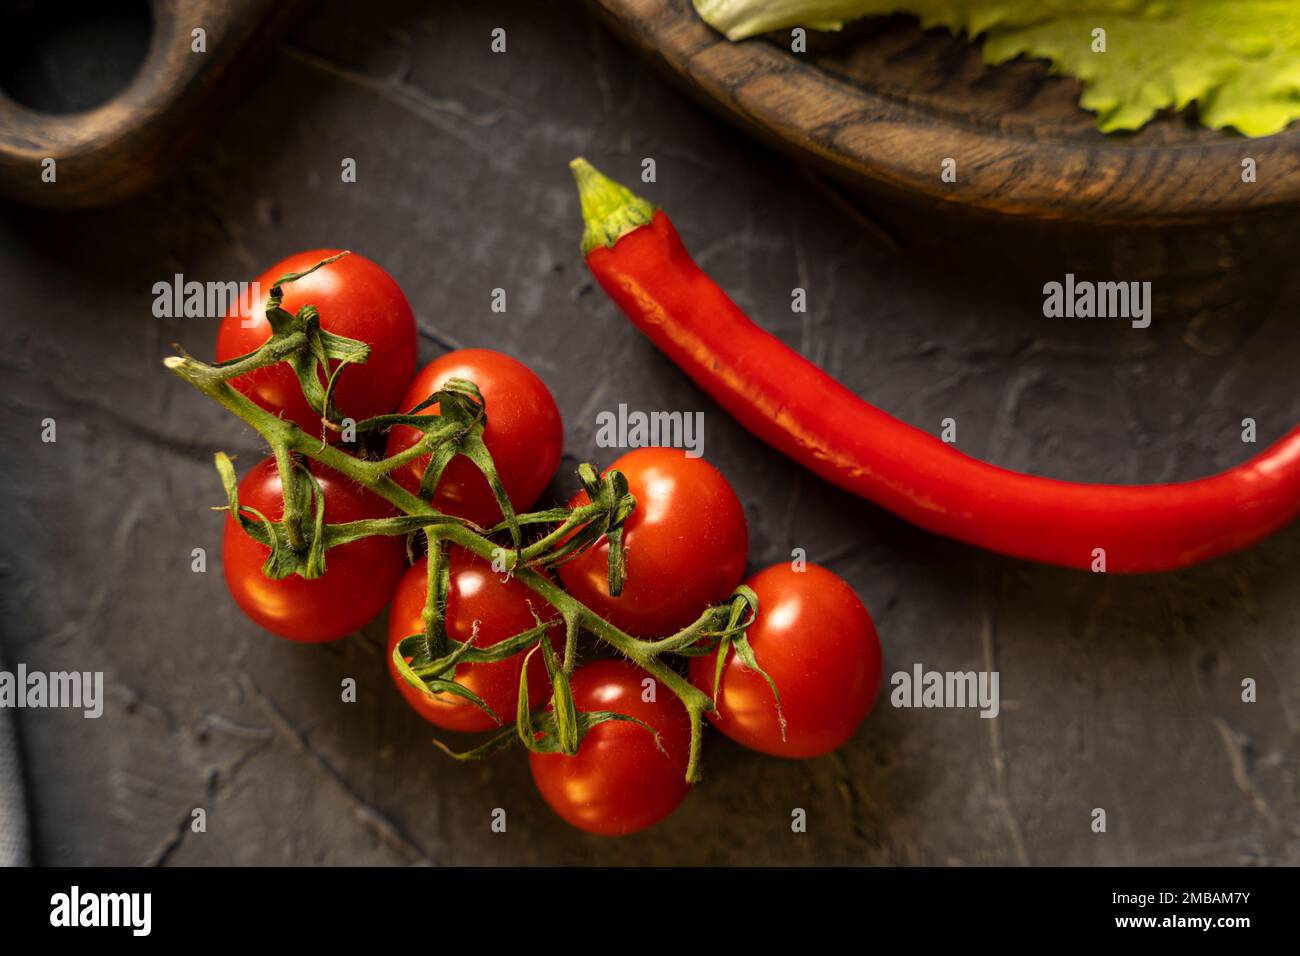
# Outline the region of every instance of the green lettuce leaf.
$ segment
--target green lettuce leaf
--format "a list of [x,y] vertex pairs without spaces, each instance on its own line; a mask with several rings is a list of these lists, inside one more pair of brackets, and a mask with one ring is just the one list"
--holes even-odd
[[[1276,133],[1300,116],[1300,0],[693,0],[702,18],[733,40],[792,26],[834,30],[859,17],[897,13],[915,14],[925,28],[942,27],[984,38],[983,59],[994,65],[1022,55],[1050,60],[1053,72],[1078,78],[1084,89],[1079,105],[1097,114],[1098,127],[1107,132],[1140,128],[1161,110],[1197,103],[1200,121],[1213,129],[1231,127],[1250,137]],[[1106,53],[1093,52],[1093,30],[1106,30]]]

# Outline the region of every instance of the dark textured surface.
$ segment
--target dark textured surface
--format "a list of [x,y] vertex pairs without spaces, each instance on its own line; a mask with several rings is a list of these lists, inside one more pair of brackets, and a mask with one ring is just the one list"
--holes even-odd
[[[824,486],[768,450],[713,407],[593,289],[577,252],[578,208],[565,163],[578,152],[629,180],[647,155],[658,160],[658,183],[643,190],[669,209],[700,262],[761,322],[873,401],[925,429],[954,416],[963,450],[1014,468],[1085,480],[1158,481],[1199,476],[1245,458],[1239,422],[1251,415],[1268,442],[1300,419],[1294,225],[1256,222],[1214,235],[1112,236],[1037,232],[883,211],[902,247],[891,252],[817,183],[710,118],[574,11],[543,4],[440,5],[382,1],[318,6],[156,191],[124,207],[76,216],[0,209],[5,532],[1,540],[4,657],[32,668],[105,670],[109,703],[98,722],[63,711],[19,711],[39,862],[59,864],[452,863],[1300,863],[1299,526],[1249,552],[1177,575],[1126,580],[1029,566],[931,537]],[[882,702],[849,747],[813,763],[776,762],[709,735],[704,780],[676,815],[649,833],[613,842],[570,831],[537,798],[519,752],[466,768],[441,759],[384,674],[381,621],[336,646],[300,647],[266,636],[227,599],[219,568],[220,489],[209,460],[217,448],[257,459],[257,437],[161,370],[170,341],[209,356],[216,322],[152,318],[150,286],[178,271],[197,279],[249,278],[292,250],[344,244],[383,263],[407,291],[423,329],[422,358],[454,345],[490,345],[524,358],[554,389],[567,425],[566,457],[552,493],[566,494],[578,459],[609,460],[594,443],[596,411],[617,406],[707,410],[706,454],[731,478],[747,507],[755,567],[785,558],[795,545],[847,577],[875,613],[887,668],[1000,669],[1004,713],[992,722],[967,711],[905,711]],[[1157,283],[1154,326],[1044,320],[1040,286],[1068,271]],[[808,288],[809,313],[790,314],[790,289]],[[508,54],[488,52],[492,27],[508,29]],[[357,158],[359,182],[339,183],[340,158]],[[208,548],[209,573],[190,572],[192,547]],[[808,809],[808,833],[790,833],[791,808]],[[1259,703],[1240,702],[1241,678],[1258,680]],[[508,289],[509,312],[489,311],[492,288]],[[492,808],[508,809],[508,833],[489,831]],[[1091,808],[1107,809],[1109,832],[1090,832]],[[340,703],[343,678],[357,678],[360,701]],[[39,441],[44,417],[58,420],[58,443]],[[207,810],[207,833],[189,833],[190,812]]]

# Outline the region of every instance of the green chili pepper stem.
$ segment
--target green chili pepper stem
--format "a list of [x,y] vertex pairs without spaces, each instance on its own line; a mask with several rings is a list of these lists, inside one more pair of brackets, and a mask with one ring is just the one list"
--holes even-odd
[[584,158],[579,157],[570,162],[570,166],[579,194],[584,222],[581,250],[584,256],[598,246],[613,247],[622,236],[651,222],[657,207],[601,173]]

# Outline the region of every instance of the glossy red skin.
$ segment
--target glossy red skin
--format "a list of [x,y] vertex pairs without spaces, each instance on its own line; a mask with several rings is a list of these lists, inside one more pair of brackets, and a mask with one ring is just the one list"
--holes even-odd
[[1173,484],[1133,485],[1086,484],[1018,473],[967,456],[952,446],[875,408],[756,324],[694,263],[667,215],[657,211],[650,222],[624,234],[612,248],[597,245],[586,256],[594,277],[634,323],[691,378],[749,430],[817,475],[930,531],[1010,556],[1087,570],[1093,570],[1096,548],[1104,549],[1109,573],[1140,573],[1176,569],[1249,546],[1300,516],[1300,427],[1244,463],[1210,477]]
[[667,817],[678,807],[690,789],[685,777],[689,758],[690,736],[689,718],[679,699],[667,688],[657,685],[655,702],[644,702],[642,681],[650,677],[641,669],[623,661],[598,660],[576,669],[570,681],[578,711],[611,711],[635,717],[659,732],[663,752],[656,748],[653,736],[644,728],[627,721],[608,721],[593,728],[584,738],[576,756],[530,753],[532,776],[541,796],[562,819],[581,830],[602,835],[625,835],[645,829]]
[[[397,283],[377,264],[354,252],[341,259],[283,287],[283,308],[293,315],[307,303],[318,307],[322,329],[368,343],[372,350],[367,362],[350,366],[340,376],[332,399],[340,415],[358,420],[394,411],[415,369],[417,354],[417,330],[411,308]],[[340,250],[321,249],[302,252],[282,260],[259,277],[261,297],[254,305],[247,329],[236,309],[226,316],[218,329],[216,361],[225,361],[252,352],[268,339],[272,332],[265,316],[266,299],[275,281],[288,273],[303,271]],[[281,414],[315,436],[322,432],[320,417],[306,402],[294,372],[283,362],[239,376],[230,383],[265,409]],[[335,440],[339,433],[331,431],[328,436]]]
[[[850,739],[874,705],[882,680],[881,645],[869,614],[850,586],[829,570],[810,564],[800,573],[784,562],[763,570],[746,582],[759,596],[758,620],[747,631],[757,664],[776,682],[787,724],[786,739],[782,739],[775,699],[764,678],[730,654],[724,667],[716,711],[708,716],[723,733],[749,748],[780,757],[809,758],[832,752]],[[690,658],[690,677],[695,687],[713,696],[717,651],[709,655]]]
[[[474,646],[486,648],[535,626],[534,609],[544,622],[557,619],[554,610],[515,578],[505,579],[491,571],[491,565],[461,548],[449,549],[450,573],[446,617],[447,636],[462,642],[469,641],[478,623]],[[464,732],[492,731],[499,727],[488,714],[470,702],[451,694],[436,695],[418,690],[399,675],[391,657],[393,650],[404,637],[421,632],[427,585],[427,558],[422,558],[401,578],[389,616],[388,665],[391,676],[407,703],[426,721],[448,730]],[[455,680],[473,691],[504,721],[514,720],[524,654],[500,662],[461,664],[456,667]],[[549,698],[550,690],[540,652],[529,663],[529,694],[534,706]],[[547,632],[556,651],[563,653],[563,636],[559,627]]]
[[[453,378],[469,379],[478,386],[486,404],[487,423],[483,437],[514,510],[521,512],[531,508],[554,475],[563,449],[563,424],[553,396],[542,380],[525,365],[502,353],[486,349],[462,349],[439,357],[421,370],[400,402],[400,410],[408,411]],[[447,465],[432,501],[441,511],[489,526],[502,520],[501,512],[483,475],[466,457],[458,456]],[[413,494],[419,491],[420,480],[429,460],[427,455],[391,473],[391,477]],[[396,425],[389,433],[386,452],[388,456],[411,446],[421,437],[417,429]],[[427,415],[437,414],[437,404],[420,413]]]
[[[748,549],[748,531],[743,509],[731,486],[718,470],[701,458],[688,458],[681,449],[641,448],[624,455],[609,467],[624,472],[638,506],[625,523],[626,581],[618,598],[610,598],[608,586],[608,541],[602,541],[577,558],[559,567],[560,577],[572,595],[628,633],[645,638],[665,637],[694,621],[707,606],[726,600],[744,575]],[[584,491],[571,500],[571,507],[589,502]]]
[[[310,581],[294,575],[278,581],[267,579],[261,572],[270,549],[249,537],[228,513],[224,532],[222,562],[229,592],[246,615],[266,630],[295,642],[312,643],[336,640],[357,631],[381,612],[390,599],[405,568],[405,549],[402,537],[374,536],[329,549],[326,553],[326,573]],[[312,470],[325,494],[325,521],[332,524],[387,517],[396,513],[389,504],[338,473],[313,463]],[[283,516],[282,486],[273,457],[255,466],[239,483],[240,507],[254,508],[275,521]]]

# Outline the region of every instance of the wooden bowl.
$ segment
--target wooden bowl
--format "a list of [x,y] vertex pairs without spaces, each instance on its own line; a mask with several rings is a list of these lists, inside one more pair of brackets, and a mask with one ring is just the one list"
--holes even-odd
[[[862,21],[837,34],[808,33],[808,53],[790,53],[788,33],[732,43],[701,20],[688,0],[588,0],[617,34],[652,58],[700,99],[753,134],[856,188],[1013,217],[1098,224],[1165,224],[1212,221],[1256,211],[1281,211],[1300,203],[1300,127],[1258,139],[1201,128],[1190,116],[1163,116],[1134,134],[1102,134],[1077,103],[1080,88],[1073,79],[1050,76],[1045,61],[1018,60],[992,69],[984,65],[976,45],[942,31],[922,31],[913,18],[895,17]],[[947,157],[957,161],[957,183],[944,183],[939,173]],[[1256,160],[1257,183],[1242,182],[1243,159]]]

